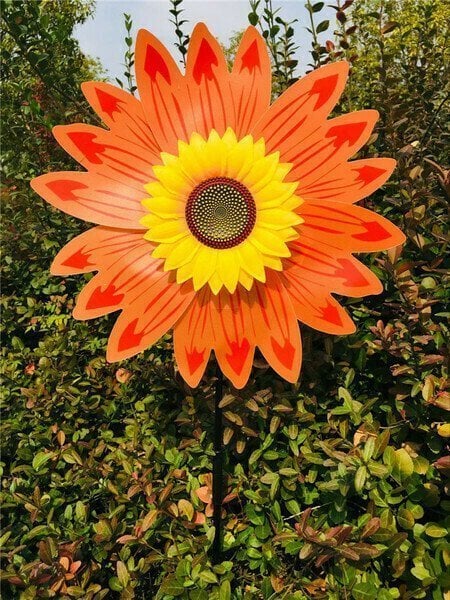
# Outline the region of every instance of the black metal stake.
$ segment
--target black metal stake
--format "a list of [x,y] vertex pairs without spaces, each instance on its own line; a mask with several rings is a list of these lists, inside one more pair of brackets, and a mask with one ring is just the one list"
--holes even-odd
[[223,491],[223,429],[222,410],[219,405],[223,396],[223,376],[219,366],[217,364],[214,403],[214,447],[213,470],[212,495],[213,497],[213,522],[215,529],[215,533],[212,548],[212,554],[211,556],[213,564],[221,563],[222,543],[222,520],[221,515],[222,511]]

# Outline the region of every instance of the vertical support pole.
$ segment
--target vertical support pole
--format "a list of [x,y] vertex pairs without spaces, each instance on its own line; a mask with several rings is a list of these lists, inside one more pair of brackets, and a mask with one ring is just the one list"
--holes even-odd
[[215,529],[215,534],[212,546],[212,560],[213,564],[221,563],[222,545],[222,520],[221,515],[222,511],[223,491],[223,427],[222,410],[219,405],[223,396],[223,376],[218,364],[216,370],[216,377],[214,401],[214,448],[212,494],[213,498],[213,522]]

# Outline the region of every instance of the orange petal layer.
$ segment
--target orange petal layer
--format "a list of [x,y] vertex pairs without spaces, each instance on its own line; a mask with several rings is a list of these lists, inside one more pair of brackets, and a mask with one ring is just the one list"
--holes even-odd
[[379,116],[378,112],[373,110],[366,110],[351,113],[328,121],[305,140],[302,129],[297,133],[293,133],[289,140],[285,142],[281,160],[294,164],[287,178],[291,181],[301,181],[302,186],[319,181],[329,173],[335,166],[343,164],[359,150],[367,141]]
[[89,222],[107,226],[125,229],[143,229],[139,221],[146,213],[140,203],[145,193],[140,185],[122,181],[120,177],[107,176],[94,173],[64,171],[50,173],[37,177],[31,181],[31,187],[48,202],[60,210],[71,215]]
[[329,246],[316,244],[313,246],[299,241],[292,249],[292,255],[285,263],[285,272],[292,271],[303,281],[305,285],[310,284],[314,287],[315,282],[325,287],[328,292],[333,292],[352,297],[361,297],[368,295],[380,293],[383,289],[381,283],[372,271],[350,254],[342,252],[333,254]]
[[300,242],[306,240],[313,243],[323,243],[331,249],[345,250],[349,252],[372,252],[392,248],[405,242],[405,237],[398,227],[383,217],[371,211],[358,206],[331,201],[321,202],[306,201],[299,207],[298,212],[305,221],[297,227]]
[[255,123],[265,111],[269,109],[271,92],[271,68],[270,59],[264,39],[254,27],[248,27],[243,36],[236,54],[231,77],[232,94],[236,118],[234,130],[238,138],[244,137],[252,128]]
[[91,81],[81,84],[82,90],[87,100],[98,115],[117,137],[130,142],[147,152],[151,150],[157,152],[161,151],[146,120],[141,102],[129,93],[109,83]]
[[133,247],[110,263],[106,268],[102,268],[98,274],[92,278],[79,294],[73,314],[75,318],[83,320],[97,317],[118,310],[127,306],[144,294],[148,300],[151,293],[152,285],[161,278],[162,261],[152,258],[150,251],[150,245],[142,240]]
[[195,27],[191,36],[187,54],[186,71],[186,80],[195,123],[195,131],[206,138],[214,128],[221,137],[227,128],[235,126],[235,116],[230,87],[230,76],[223,51],[216,39],[211,34],[203,23],[199,23]]
[[302,349],[298,322],[289,296],[278,274],[272,271],[268,271],[267,279],[265,284],[256,283],[249,292],[251,299],[250,304],[254,331],[256,335],[256,342],[268,362],[279,375],[290,382],[296,382],[299,376],[302,357]]
[[302,322],[315,329],[324,332],[336,335],[341,335],[353,333],[356,328],[353,322],[343,307],[331,296],[327,287],[316,282],[307,281],[293,269],[289,269],[282,273],[280,277],[285,287],[288,294],[297,318]]
[[163,44],[153,35],[144,29],[138,31],[135,53],[136,78],[140,96],[145,114],[157,144],[166,152],[175,153],[177,149],[177,140],[187,141],[189,134],[187,123],[193,119],[190,113],[190,104],[184,79],[173,58]]
[[371,194],[385,183],[392,173],[396,164],[395,159],[385,158],[376,158],[372,159],[358,160],[338,165],[326,173],[317,181],[307,184],[300,181],[297,194],[305,200],[324,201],[335,200],[344,203],[355,203]]
[[110,228],[99,226],[90,229],[74,238],[61,249],[53,261],[50,271],[54,275],[63,275],[80,274],[107,268],[114,262],[123,260],[124,255],[137,246],[146,245],[151,253],[152,244],[143,240],[141,232]]
[[196,387],[199,383],[204,372],[210,356],[212,344],[212,339],[210,314],[210,291],[208,286],[204,286],[196,295],[189,307],[174,326],[174,349],[177,365],[184,380],[192,387]]
[[155,271],[149,279],[147,287],[133,300],[126,305],[115,323],[109,339],[107,351],[107,360],[113,362],[129,358],[151,346],[163,335],[169,331],[186,310],[195,296],[192,286],[188,284],[179,285],[174,282],[173,275],[166,272]]
[[292,136],[297,133],[297,139],[305,140],[309,135],[322,125],[343,92],[349,69],[348,63],[342,61],[322,67],[305,76],[290,87],[273,103],[267,112],[263,114],[250,133],[257,139],[261,137],[265,138],[267,152],[280,151],[285,162],[284,151],[289,149],[292,144]]
[[114,181],[118,180],[123,184],[134,186],[142,186],[154,179],[152,166],[155,162],[160,160],[157,154],[150,149],[144,150],[118,137],[111,132],[98,127],[80,124],[60,126],[54,127],[53,133],[58,142],[71,156],[92,173],[102,175]]

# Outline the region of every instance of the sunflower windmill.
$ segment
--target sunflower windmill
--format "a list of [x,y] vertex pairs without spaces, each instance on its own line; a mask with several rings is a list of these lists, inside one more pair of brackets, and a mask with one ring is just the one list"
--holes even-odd
[[[265,42],[255,28],[249,27],[242,38],[231,73],[219,44],[203,23],[195,26],[188,49],[186,72],[182,73],[166,48],[149,32],[140,30],[136,47],[136,76],[140,99],[106,82],[88,82],[83,85],[85,96],[108,129],[84,124],[60,125],[53,129],[59,143],[86,171],[46,173],[30,182],[34,190],[56,208],[97,225],[69,242],[55,257],[50,271],[57,276],[97,271],[78,296],[73,317],[87,320],[121,310],[110,336],[106,353],[109,361],[122,361],[148,348],[169,330],[173,330],[175,360],[182,376],[191,387],[199,385],[212,351],[223,374],[237,388],[245,387],[251,371],[255,349],[259,348],[269,364],[282,378],[294,383],[299,377],[302,353],[299,321],[326,333],[342,335],[356,330],[350,316],[331,294],[359,297],[382,292],[380,280],[352,254],[388,249],[404,243],[404,234],[386,218],[354,204],[380,187],[391,175],[396,162],[389,158],[350,159],[367,141],[379,116],[376,110],[364,110],[328,119],[345,86],[349,64],[340,61],[319,68],[295,83],[271,104],[271,66]],[[213,492],[215,533],[214,557],[219,558],[222,473],[220,400],[222,393],[222,374],[216,387],[216,426]]]

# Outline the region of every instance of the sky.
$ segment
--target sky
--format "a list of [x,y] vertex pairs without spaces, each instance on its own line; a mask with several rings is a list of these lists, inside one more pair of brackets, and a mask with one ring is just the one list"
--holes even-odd
[[[133,21],[133,39],[140,28],[148,29],[165,44],[178,60],[180,56],[174,45],[176,39],[173,26],[169,21],[171,4],[168,0],[97,0],[94,16],[75,29],[75,36],[79,40],[81,48],[86,54],[99,59],[112,82],[116,76],[125,81],[123,64],[126,49],[124,40],[125,32],[123,12],[130,14]],[[248,0],[184,0],[183,5],[185,11],[182,16],[190,21],[183,26],[185,33],[190,33],[195,23],[201,21],[205,22],[212,32],[222,43],[226,43],[232,33],[246,28],[249,24],[247,16],[250,11]],[[310,46],[310,36],[305,28],[309,23],[309,16],[304,6],[304,0],[274,0],[273,4],[274,8],[281,7],[280,16],[287,21],[299,19],[295,25],[296,41],[299,48],[297,57],[300,61],[299,73],[305,72],[309,61],[308,50]],[[317,15],[321,20],[332,19],[335,13],[333,9],[325,8]],[[330,29],[322,38],[332,37]]]

